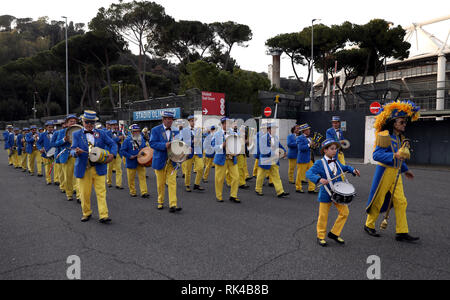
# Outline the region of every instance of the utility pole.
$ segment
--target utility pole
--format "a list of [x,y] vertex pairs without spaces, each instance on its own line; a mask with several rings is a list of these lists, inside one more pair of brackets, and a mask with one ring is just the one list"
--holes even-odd
[[65,38],[66,56],[66,115],[69,115],[69,92],[68,73],[68,34],[67,17],[63,16],[61,17],[65,19]]

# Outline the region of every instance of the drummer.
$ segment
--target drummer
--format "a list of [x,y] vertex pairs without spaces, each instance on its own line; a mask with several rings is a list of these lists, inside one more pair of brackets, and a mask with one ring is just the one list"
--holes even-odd
[[230,196],[229,201],[236,203],[241,203],[237,196],[238,192],[239,184],[239,174],[236,156],[226,155],[226,135],[235,134],[231,131],[227,131],[227,126],[231,126],[232,120],[225,117],[221,119],[222,128],[217,131],[214,136],[215,146],[214,145],[215,153],[214,161],[215,167],[215,182],[216,198],[218,202],[223,202],[223,185],[225,178],[227,170],[232,178],[230,183],[231,187]]
[[278,152],[278,148],[283,149],[285,153],[287,151],[285,149],[279,141],[279,139],[272,130],[275,128],[275,124],[269,123],[267,125],[267,133],[260,136],[259,155],[258,169],[256,183],[255,191],[258,196],[263,196],[262,189],[263,183],[265,178],[269,175],[272,180],[274,186],[277,194],[277,198],[284,198],[290,194],[285,192],[280,178],[279,169],[279,158],[275,163],[273,160],[275,154],[273,151],[274,147]]
[[[185,183],[185,188],[187,192],[191,192],[191,177],[192,169],[194,166],[194,171],[196,174],[193,190],[204,191],[204,188],[200,186],[204,168],[203,157],[202,141],[201,128],[195,128],[195,117],[192,115],[188,117],[189,127],[184,129],[180,132],[181,140],[191,146],[191,153],[185,162],[183,162],[184,167]],[[199,139],[200,143],[196,140]]]
[[52,183],[52,179],[50,170],[52,162],[53,157],[51,158],[47,157],[47,152],[53,147],[51,142],[52,140],[54,129],[53,121],[47,121],[45,124],[45,132],[41,133],[39,139],[37,143],[37,147],[41,154],[44,165],[45,178],[46,180],[47,185],[51,185]]
[[131,128],[132,136],[126,138],[121,147],[120,152],[121,155],[126,158],[126,162],[128,185],[131,197],[137,197],[135,182],[136,174],[137,173],[139,181],[140,190],[142,198],[149,198],[148,190],[146,180],[146,168],[138,163],[137,159],[139,151],[146,147],[146,141],[141,132],[139,125],[132,125]]
[[[106,200],[106,183],[107,163],[111,162],[117,154],[117,144],[111,139],[102,130],[94,129],[94,125],[98,118],[96,112],[86,110],[82,116],[83,125],[83,129],[73,133],[71,149],[71,155],[76,158],[74,174],[78,181],[80,191],[82,212],[82,217],[81,222],[88,222],[92,216],[91,203],[90,199],[93,185],[97,196],[97,203],[99,214],[99,222],[104,224],[111,223]],[[90,163],[88,154],[91,147],[96,147],[102,149],[108,148],[112,150],[108,155],[105,163]]]
[[73,115],[68,115],[65,120],[66,127],[59,131],[56,139],[53,146],[59,147],[59,160],[62,169],[64,181],[64,188],[66,195],[67,201],[73,201],[74,190],[78,199],[80,199],[80,192],[77,193],[76,185],[74,177],[75,157],[70,155],[70,146],[71,148],[70,139],[66,133],[68,128],[72,126],[77,124],[78,120],[77,116]]
[[164,207],[165,191],[166,181],[168,186],[170,214],[179,212],[183,209],[177,206],[177,196],[176,169],[175,171],[176,164],[168,158],[168,150],[171,144],[174,139],[174,135],[171,128],[174,120],[174,112],[170,111],[164,111],[162,114],[162,124],[151,129],[150,146],[154,151],[152,165],[152,167],[155,171],[157,180],[158,202],[157,208],[161,211]]
[[343,172],[347,172],[360,176],[360,171],[350,166],[343,165],[337,160],[334,158],[341,144],[333,139],[327,139],[322,143],[321,152],[324,156],[321,160],[317,160],[313,166],[306,173],[306,177],[311,181],[316,184],[320,183],[323,184],[318,195],[319,209],[319,214],[317,224],[317,240],[319,245],[323,247],[327,247],[327,243],[325,239],[327,228],[328,215],[332,202],[335,205],[338,211],[338,216],[332,229],[328,234],[328,238],[333,240],[342,245],[345,244],[344,240],[340,236],[349,214],[349,210],[347,205],[339,204],[331,201],[331,188],[329,184],[332,178],[337,178],[332,180],[333,184],[342,180],[342,176],[338,176]]

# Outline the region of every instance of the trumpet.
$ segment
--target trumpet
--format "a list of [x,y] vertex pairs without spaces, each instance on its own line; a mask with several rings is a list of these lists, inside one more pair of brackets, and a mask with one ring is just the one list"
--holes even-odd
[[320,146],[321,142],[323,138],[323,135],[317,132],[315,132],[312,139],[311,140],[311,148],[314,149],[318,149]]
[[37,149],[37,143],[39,139],[39,135],[37,133],[33,135],[34,139],[33,148],[34,150]]

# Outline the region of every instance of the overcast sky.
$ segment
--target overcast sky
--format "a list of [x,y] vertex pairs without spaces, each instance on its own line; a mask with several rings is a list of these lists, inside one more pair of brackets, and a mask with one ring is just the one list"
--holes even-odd
[[[167,13],[177,20],[196,20],[208,23],[219,21],[233,21],[250,26],[253,33],[253,38],[248,44],[247,48],[235,47],[232,52],[232,56],[237,59],[238,64],[244,69],[260,72],[267,72],[272,57],[266,55],[265,41],[269,38],[281,33],[298,31],[310,25],[313,18],[322,19],[321,23],[328,25],[339,24],[345,21],[349,21],[353,23],[363,24],[375,18],[381,18],[405,27],[409,25],[448,15],[450,14],[450,1],[438,0],[408,0],[379,0],[375,1],[355,0],[318,0],[314,1],[288,0],[280,0],[274,1],[262,0],[154,0],[165,7]],[[18,17],[31,17],[35,19],[41,16],[47,16],[51,19],[60,19],[63,15],[68,17],[70,21],[88,23],[96,14],[99,7],[107,7],[113,2],[119,2],[110,0],[16,0],[10,1],[2,0],[0,15],[9,14]],[[438,24],[423,27],[442,40],[446,39],[450,26],[449,20]],[[293,76],[293,72],[288,58],[283,56],[281,68],[281,77]],[[305,68],[299,67],[300,76],[305,76]]]

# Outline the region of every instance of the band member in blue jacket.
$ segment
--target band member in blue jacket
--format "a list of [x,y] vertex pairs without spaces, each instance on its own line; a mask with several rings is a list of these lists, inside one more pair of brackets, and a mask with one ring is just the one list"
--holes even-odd
[[53,147],[52,140],[54,129],[53,121],[48,121],[45,123],[45,127],[46,131],[41,134],[37,143],[37,147],[41,154],[43,160],[44,166],[45,177],[47,185],[51,185],[52,184],[52,180],[50,170],[52,162],[52,160],[51,159],[47,157],[47,152]]
[[4,149],[7,151],[8,155],[8,162],[9,166],[13,166],[12,157],[10,154],[10,150],[9,137],[12,133],[13,135],[13,126],[11,125],[7,125],[6,130],[7,131],[3,132],[4,144]]
[[[116,182],[116,188],[121,190],[123,189],[122,184],[122,170],[121,165],[122,159],[121,155],[117,155],[116,159],[108,165],[107,177],[107,181],[108,187],[112,187],[112,173],[115,172]],[[112,120],[107,123],[110,129],[105,131],[112,140],[117,143],[118,149],[120,149],[125,137],[123,135],[119,130],[119,125],[117,120]]]
[[285,149],[279,141],[279,139],[272,130],[275,126],[271,123],[267,123],[267,133],[260,136],[259,141],[259,157],[258,170],[255,189],[256,194],[263,197],[262,189],[263,183],[265,178],[269,173],[275,188],[278,197],[282,198],[290,194],[285,192],[280,178],[279,169],[279,159],[284,157],[279,157],[277,152],[279,148],[283,149],[286,153]]
[[241,203],[237,196],[238,192],[239,184],[239,174],[237,162],[237,158],[235,156],[227,155],[226,152],[226,136],[235,134],[232,130],[228,130],[227,126],[231,126],[232,120],[225,117],[221,119],[222,128],[217,131],[214,135],[215,147],[214,145],[215,153],[214,161],[215,167],[215,184],[216,198],[218,202],[223,202],[223,185],[225,178],[227,170],[231,177],[231,185],[230,196],[229,201],[236,203]]
[[19,128],[15,127],[14,129],[13,127],[13,133],[8,135],[8,140],[9,152],[8,152],[14,167],[15,169],[20,168],[20,162],[21,148],[19,148],[19,138],[18,140],[19,132]]
[[205,161],[204,165],[205,165],[203,177],[203,182],[207,184],[208,180],[211,168],[213,165],[214,158],[215,154],[214,145],[215,145],[214,140],[214,136],[216,128],[215,126],[211,126],[209,131],[203,142],[203,146],[205,158],[204,161]]
[[164,111],[162,114],[162,124],[151,129],[150,146],[154,151],[153,156],[152,167],[155,171],[157,179],[158,203],[158,209],[160,210],[164,209],[165,187],[167,181],[168,188],[170,213],[180,212],[182,208],[177,206],[176,169],[175,171],[176,164],[168,159],[168,148],[170,147],[170,143],[174,140],[174,135],[171,128],[174,120],[174,112],[170,111]]
[[[297,137],[296,141],[298,149],[297,164],[296,189],[296,193],[304,193],[302,183],[305,179],[306,182],[306,171],[312,167],[313,163],[311,157],[311,153],[313,146],[313,140],[309,137],[310,133],[310,127],[308,124],[304,124],[299,127],[301,134]],[[312,181],[308,181],[308,193],[315,193],[315,185]]]
[[[341,120],[339,116],[333,116],[331,121],[332,123],[332,127],[327,130],[326,135],[326,139],[332,139],[340,143],[341,141],[345,140],[343,133],[340,127],[341,127]],[[338,150],[335,158],[339,160],[341,163],[345,165],[345,158],[343,152]]]
[[204,167],[203,158],[202,139],[201,128],[195,128],[195,117],[192,115],[188,117],[189,127],[183,129],[180,133],[180,139],[184,142],[191,146],[191,154],[189,155],[187,160],[183,163],[184,167],[185,181],[185,188],[187,192],[191,192],[191,176],[193,166],[196,174],[193,190],[204,191],[204,188],[199,185],[201,181]]
[[[26,142],[26,151],[28,154],[28,170],[31,176],[34,176],[35,169],[36,159],[40,154],[36,146],[36,144],[39,138],[39,135],[37,131],[37,127],[34,125],[30,126],[31,132],[28,133],[25,138]],[[42,165],[38,163],[37,166],[38,177],[42,177]]]
[[22,168],[22,172],[27,172],[28,164],[28,154],[26,151],[26,139],[25,141],[26,136],[30,131],[30,129],[26,127],[24,127],[20,135],[21,151],[22,156],[21,154]]
[[291,134],[288,135],[287,138],[288,153],[287,156],[289,163],[288,171],[288,175],[289,183],[291,184],[295,184],[294,174],[295,172],[295,168],[297,164],[298,148],[296,141],[297,137],[299,134],[299,127],[300,126],[296,125],[291,128]]
[[131,197],[136,197],[137,195],[135,183],[136,172],[138,176],[140,189],[142,198],[149,198],[148,190],[146,180],[146,168],[143,166],[138,164],[137,158],[139,151],[146,147],[146,141],[141,133],[140,127],[137,125],[132,125],[131,128],[132,136],[126,138],[121,147],[120,154],[126,158],[126,162],[128,185]]
[[324,156],[321,160],[317,160],[313,166],[306,173],[307,178],[316,184],[323,184],[318,194],[319,210],[319,215],[317,223],[317,240],[320,246],[324,247],[328,245],[325,239],[327,228],[328,214],[332,203],[334,203],[338,211],[338,217],[332,229],[328,234],[328,238],[335,240],[339,244],[344,244],[345,242],[340,236],[349,214],[349,210],[347,205],[339,204],[335,202],[332,202],[331,195],[332,188],[330,184],[330,180],[338,176],[336,179],[332,180],[332,183],[342,181],[342,176],[337,175],[347,172],[360,176],[360,172],[352,167],[343,165],[339,161],[334,158],[339,147],[340,147],[340,143],[332,139],[327,139],[322,144],[321,152]]
[[[92,215],[91,204],[90,198],[93,184],[97,198],[97,203],[99,214],[99,223],[111,223],[106,200],[106,183],[107,163],[111,162],[117,154],[117,144],[109,138],[103,130],[94,129],[95,123],[98,119],[96,112],[86,110],[82,116],[83,129],[78,131],[73,134],[71,149],[71,155],[76,158],[74,173],[78,181],[80,192],[82,212],[83,215],[81,221],[85,222],[89,221]],[[110,151],[107,156],[105,163],[92,163],[89,159],[89,152],[92,147],[97,147],[103,149],[109,147]]]

